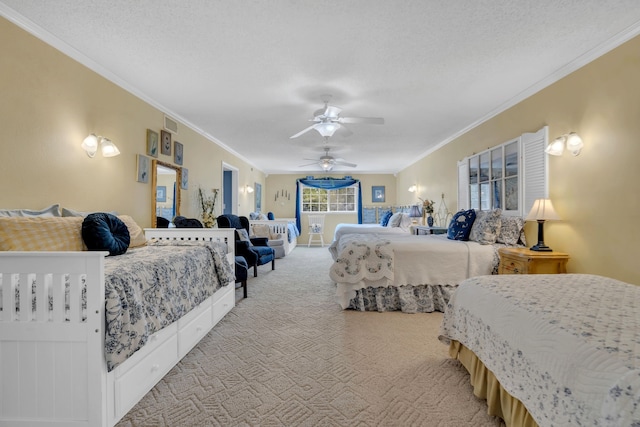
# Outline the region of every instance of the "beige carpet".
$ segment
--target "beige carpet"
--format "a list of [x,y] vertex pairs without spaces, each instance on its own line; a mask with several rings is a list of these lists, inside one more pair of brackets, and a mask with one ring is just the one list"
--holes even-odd
[[436,340],[442,313],[415,314],[342,311],[334,299],[335,286],[327,276],[331,260],[328,249],[299,247],[286,257],[277,260],[275,272],[267,266],[259,266],[259,277],[249,279],[249,298],[239,301],[236,307],[149,393],[125,417],[117,426],[464,426],[501,426],[501,421],[486,414],[486,403],[473,396],[467,373],[461,365],[447,356],[447,347]]

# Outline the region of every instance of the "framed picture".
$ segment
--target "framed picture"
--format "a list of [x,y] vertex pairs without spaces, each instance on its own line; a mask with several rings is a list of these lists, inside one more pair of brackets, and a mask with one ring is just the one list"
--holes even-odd
[[171,154],[171,143],[172,141],[170,132],[163,130],[161,130],[161,154],[170,156]]
[[144,155],[138,154],[137,157],[137,182],[148,183],[149,179],[150,167],[150,158]]
[[166,190],[166,186],[157,186],[156,189],[156,202],[166,202],[166,195],[167,197]]
[[147,129],[147,155],[153,157],[157,158],[159,150],[159,144],[158,133],[152,130]]
[[385,202],[385,186],[372,186],[372,202],[375,203],[380,203]]
[[175,140],[174,145],[174,162],[178,165],[182,165],[183,163],[183,144]]
[[255,211],[260,213],[261,209],[261,192],[262,194],[261,188],[261,184],[259,183],[254,183],[255,189]]
[[181,189],[185,189],[184,190],[188,189],[188,169],[184,168],[181,168]]

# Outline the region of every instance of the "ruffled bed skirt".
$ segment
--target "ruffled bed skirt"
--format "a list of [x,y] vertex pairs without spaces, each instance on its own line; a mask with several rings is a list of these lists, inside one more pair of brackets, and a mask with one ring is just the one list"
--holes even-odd
[[348,308],[363,311],[401,311],[407,313],[426,313],[436,311],[444,312],[446,306],[450,298],[457,286],[453,285],[407,285],[398,287],[369,287],[356,290],[356,296],[350,300]]
[[450,356],[459,360],[470,374],[470,382],[474,390],[474,395],[487,401],[488,410],[488,414],[502,418],[508,427],[538,427],[538,425],[524,406],[521,401],[511,396],[500,384],[494,375],[480,360],[474,353],[459,342],[452,340],[450,344],[449,351]]

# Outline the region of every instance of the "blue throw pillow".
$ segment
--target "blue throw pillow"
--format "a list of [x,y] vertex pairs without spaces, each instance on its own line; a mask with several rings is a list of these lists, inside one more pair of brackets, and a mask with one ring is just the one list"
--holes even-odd
[[127,227],[124,222],[114,215],[107,213],[91,213],[84,218],[82,225],[82,237],[88,249],[96,251],[108,251],[110,256],[124,254],[128,249],[130,242],[130,235]]
[[390,219],[393,214],[394,213],[390,210],[389,210],[382,216],[380,224],[381,226],[385,227],[387,226]]
[[469,240],[469,236],[471,229],[476,217],[476,212],[473,209],[457,212],[453,217],[448,228],[447,235],[448,239],[465,241]]

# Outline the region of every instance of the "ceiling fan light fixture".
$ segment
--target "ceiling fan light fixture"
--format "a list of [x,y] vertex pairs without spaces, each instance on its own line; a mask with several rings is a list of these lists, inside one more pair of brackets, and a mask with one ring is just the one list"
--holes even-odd
[[320,123],[316,124],[314,128],[324,137],[330,137],[339,129],[341,125],[339,123],[331,122],[322,122],[324,123]]

